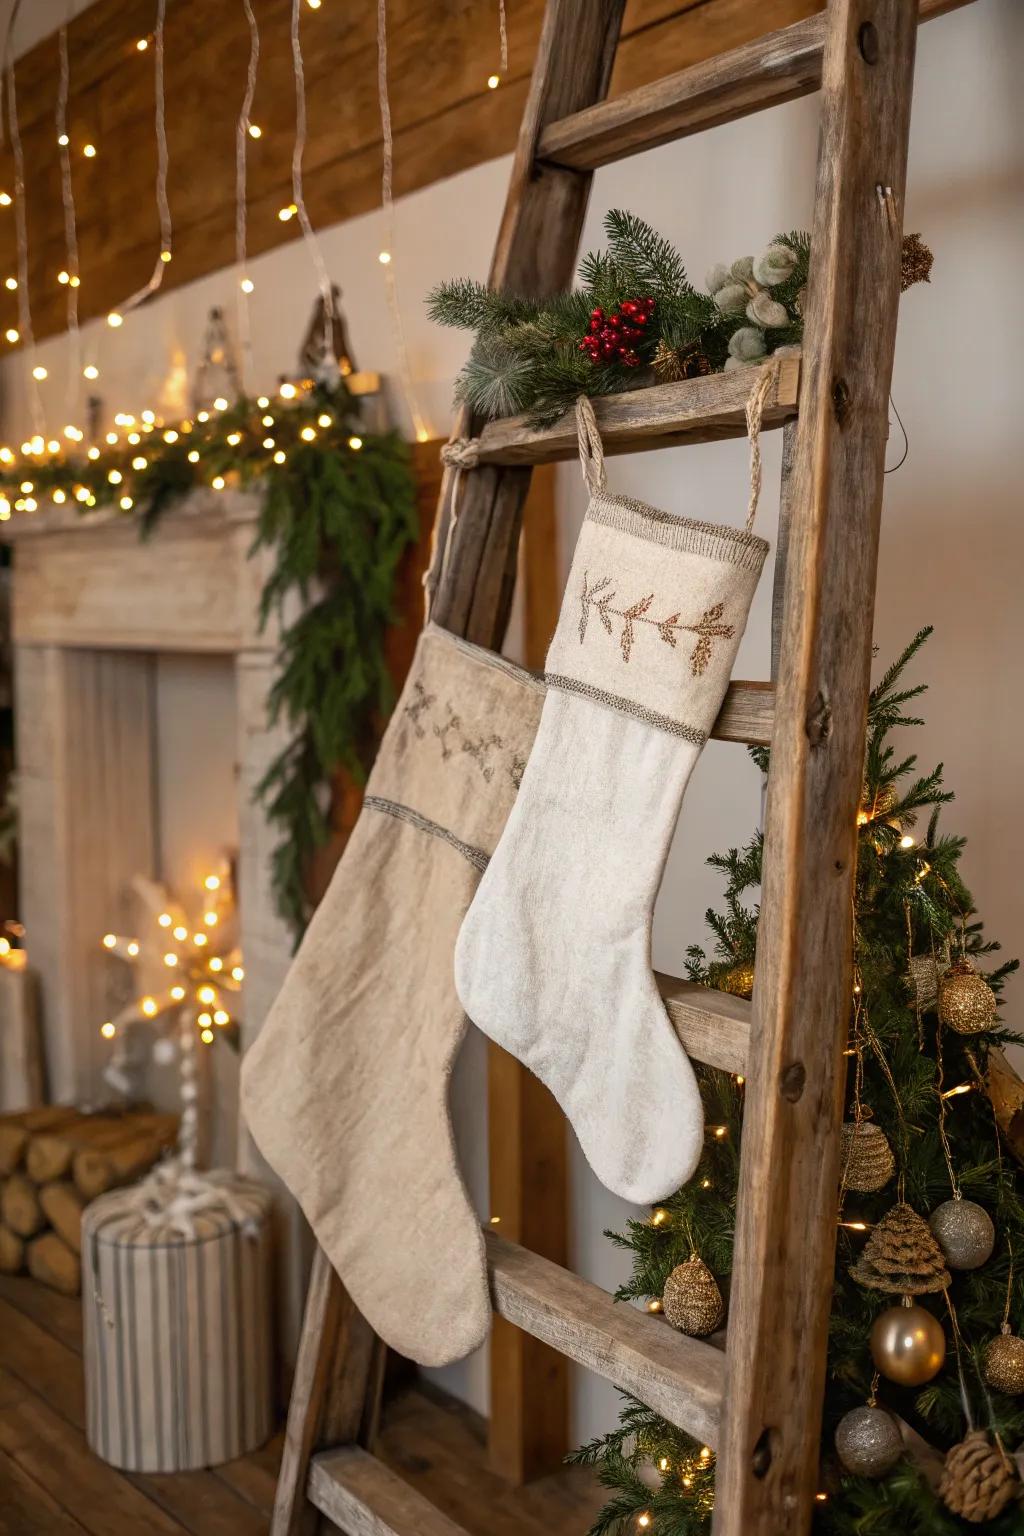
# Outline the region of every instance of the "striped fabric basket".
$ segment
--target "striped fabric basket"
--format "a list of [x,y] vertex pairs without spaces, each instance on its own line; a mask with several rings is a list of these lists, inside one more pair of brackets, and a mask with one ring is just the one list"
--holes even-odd
[[270,1304],[270,1193],[262,1187],[227,1173],[189,1176],[189,1194],[168,1199],[159,1175],[132,1189],[114,1191],[95,1200],[84,1212],[82,1226],[83,1299],[88,1444],[99,1457],[117,1468],[135,1472],[181,1472],[220,1464],[261,1446],[273,1432],[272,1363]]

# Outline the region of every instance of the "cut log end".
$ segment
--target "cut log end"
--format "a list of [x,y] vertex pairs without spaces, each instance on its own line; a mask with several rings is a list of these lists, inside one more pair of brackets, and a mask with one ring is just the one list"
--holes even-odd
[[0,1212],[4,1225],[18,1236],[26,1239],[35,1236],[46,1224],[36,1187],[25,1174],[16,1171],[5,1180],[0,1198]]
[[71,1296],[79,1294],[81,1290],[81,1258],[52,1230],[34,1239],[27,1247],[27,1259],[29,1272],[36,1280],[63,1294]]

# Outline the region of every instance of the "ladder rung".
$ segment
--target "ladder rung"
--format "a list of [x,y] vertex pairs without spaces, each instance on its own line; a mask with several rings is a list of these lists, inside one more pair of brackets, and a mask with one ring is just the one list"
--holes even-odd
[[[550,124],[541,135],[536,158],[564,167],[589,171],[627,156],[805,95],[820,87],[826,17],[821,13]],[[969,0],[920,0],[920,20],[924,21],[964,4]]]
[[648,1405],[672,1423],[712,1446],[717,1442],[724,1378],[724,1356],[714,1345],[678,1333],[666,1323],[626,1303],[617,1303],[601,1288],[491,1231],[485,1231],[493,1304],[499,1315]]
[[376,1458],[357,1446],[351,1445],[319,1453],[311,1462],[308,1485],[308,1500],[347,1536],[467,1536],[466,1532]]
[[[697,443],[747,434],[745,409],[755,375],[754,370],[740,369],[674,383],[647,387],[592,400],[606,454],[641,451],[683,443]],[[533,427],[525,415],[494,420],[483,426],[478,442],[478,463],[498,465],[535,465],[576,458],[579,451],[575,412],[568,412],[550,426]],[[763,427],[777,427],[796,414],[800,367],[799,357],[782,358],[778,381],[764,408]]]
[[747,1000],[694,983],[655,972],[656,979],[671,1022],[689,1056],[707,1065],[737,1074],[747,1074],[752,1004]]
[[712,739],[756,745],[770,746],[774,721],[775,697],[774,685],[770,682],[741,681],[731,683],[724,702],[711,732]]

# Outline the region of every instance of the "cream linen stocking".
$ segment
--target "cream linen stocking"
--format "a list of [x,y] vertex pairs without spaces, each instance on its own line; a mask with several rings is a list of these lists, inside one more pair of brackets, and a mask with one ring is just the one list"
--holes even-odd
[[371,775],[362,814],[270,1016],[242,1065],[243,1108],[258,1147],[300,1202],[322,1247],[363,1314],[387,1344],[423,1365],[441,1365],[462,1357],[484,1341],[491,1317],[482,1236],[457,1167],[447,1101],[448,1081],[466,1026],[452,976],[452,952],[460,923],[515,797],[543,705],[543,684],[510,663],[428,625]]
[[690,1177],[701,1154],[703,1113],[692,1068],[668,1020],[651,969],[651,924],[654,904],[686,785],[723,699],[768,546],[752,534],[675,517],[600,490],[593,497],[580,535],[546,671],[548,694],[521,791],[457,939],[455,984],[468,1013],[482,1030],[526,1065],[552,1090],[573,1125],[591,1167],[608,1189],[637,1204],[662,1200]]

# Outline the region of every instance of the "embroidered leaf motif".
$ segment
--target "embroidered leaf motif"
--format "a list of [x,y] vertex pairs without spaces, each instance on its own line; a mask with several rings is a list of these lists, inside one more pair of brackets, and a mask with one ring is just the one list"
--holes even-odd
[[[598,593],[603,592],[611,583],[611,577],[604,577],[592,587],[588,587],[588,573],[584,570],[581,598],[581,615],[579,628],[580,644],[584,642],[589,617],[590,609]],[[600,618],[610,634],[612,625],[603,610],[605,605],[613,599],[615,594],[612,592],[599,602],[594,605],[598,607]]]
[[605,590],[612,586],[612,579],[606,576],[591,586],[585,571],[581,596],[580,642],[584,644],[591,608],[595,609],[602,626],[609,635],[614,633],[613,616],[622,620],[620,648],[624,661],[628,664],[635,644],[638,624],[646,624],[656,629],[661,640],[674,650],[677,646],[677,635],[683,632],[695,634],[698,640],[690,657],[691,675],[698,676],[705,672],[712,658],[715,639],[735,636],[735,625],[723,622],[724,603],[720,602],[706,609],[696,624],[680,623],[680,610],[660,619],[647,617],[648,612],[655,600],[655,594],[644,596],[625,609],[611,606],[617,592]]

